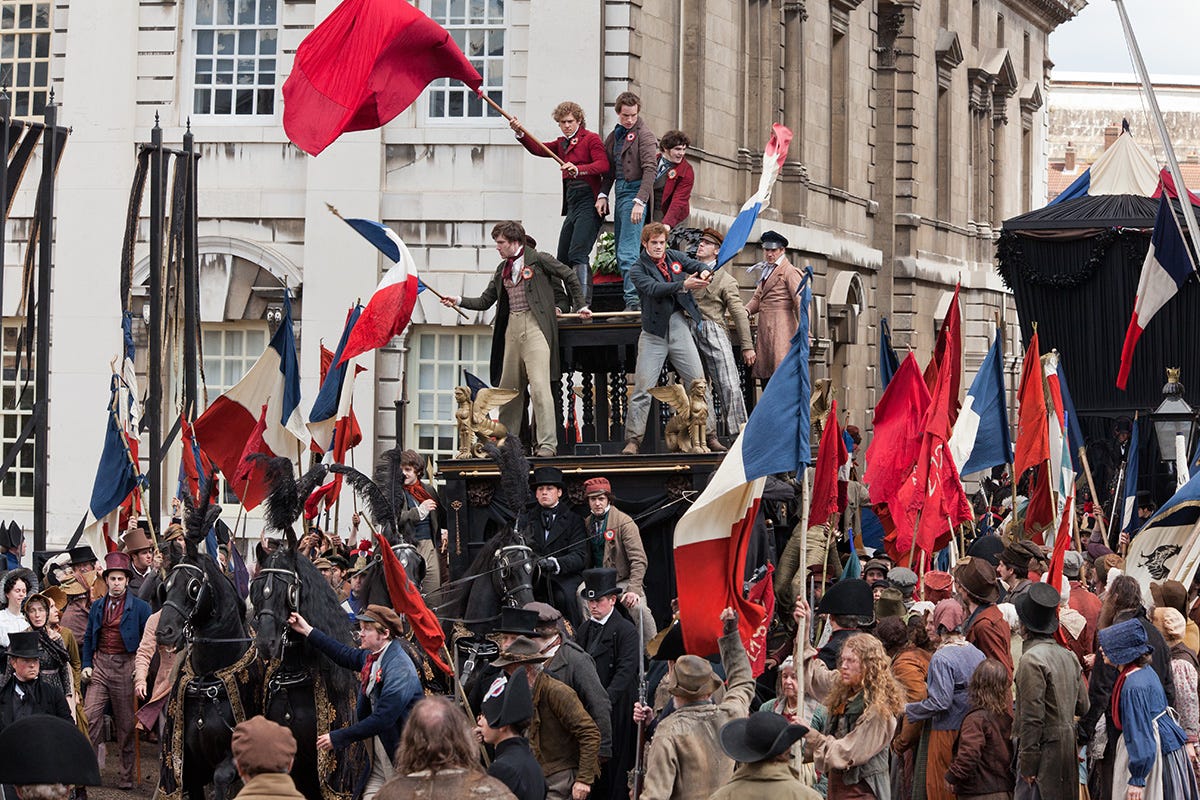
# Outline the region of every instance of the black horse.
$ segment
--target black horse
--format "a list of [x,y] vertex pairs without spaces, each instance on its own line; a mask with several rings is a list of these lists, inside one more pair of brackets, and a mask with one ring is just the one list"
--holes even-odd
[[520,532],[515,529],[507,529],[491,538],[472,562],[465,576],[444,586],[429,598],[430,604],[447,625],[459,624],[480,638],[492,630],[502,607],[521,607],[534,600],[532,584],[535,556]]
[[260,656],[268,662],[262,712],[269,719],[291,729],[298,745],[292,775],[296,788],[310,800],[336,800],[353,794],[356,781],[368,762],[364,743],[358,743],[341,751],[317,752],[317,737],[354,722],[357,693],[356,675],[334,664],[308,643],[307,638],[292,633],[286,623],[291,612],[298,612],[316,628],[343,644],[354,646],[352,623],[332,588],[307,557],[286,546],[266,557],[252,582],[250,598],[254,609],[255,642]]
[[214,800],[224,800],[239,779],[231,755],[232,727],[260,712],[258,688],[261,684],[261,668],[251,649],[245,622],[245,606],[233,584],[211,557],[198,552],[197,542],[190,534],[182,558],[172,567],[157,592],[162,606],[156,634],[159,645],[186,646],[185,661],[168,701],[165,730],[161,741],[162,757],[159,792],[168,795],[184,791],[191,800],[205,800],[205,787],[212,783]]

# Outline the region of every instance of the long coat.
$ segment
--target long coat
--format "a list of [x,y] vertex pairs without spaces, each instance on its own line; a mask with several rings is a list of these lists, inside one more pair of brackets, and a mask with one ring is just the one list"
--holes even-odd
[[529,513],[530,526],[527,538],[531,548],[539,558],[554,557],[559,563],[559,572],[548,577],[556,595],[561,593],[561,597],[550,597],[548,601],[564,613],[573,624],[577,625],[580,620],[576,592],[582,580],[581,572],[588,564],[587,535],[582,518],[560,501],[549,531],[544,526],[541,507],[535,507]]
[[1077,796],[1079,790],[1075,717],[1088,711],[1089,702],[1079,665],[1074,656],[1049,637],[1028,638],[1015,673],[1016,692],[1014,738],[1017,755],[1018,781],[1025,776],[1036,776],[1042,798],[1065,798]]
[[752,373],[755,378],[766,379],[771,377],[790,348],[790,342],[798,326],[798,291],[801,279],[801,273],[784,257],[776,265],[767,278],[759,283],[751,299],[746,306],[746,311],[751,315],[758,314],[756,358]]
[[654,218],[671,228],[675,228],[688,217],[690,210],[690,197],[694,183],[694,170],[684,157],[679,164],[671,165],[663,177],[662,185],[655,187],[656,202],[654,212]]
[[[604,534],[602,563],[591,565],[616,569],[619,583],[624,582],[624,589],[644,597],[644,578],[648,562],[638,527],[629,515],[610,505],[604,523],[604,532],[613,531],[612,539]],[[584,525],[590,534],[594,531],[598,520],[595,516],[589,514]]]
[[[550,373],[552,377],[560,373],[559,361],[558,326],[556,315],[555,282],[565,285],[569,296],[570,310],[575,311],[584,306],[583,293],[574,269],[564,265],[548,254],[525,247],[523,255],[525,267],[533,272],[527,280],[526,293],[531,311],[550,348]],[[506,330],[510,316],[508,294],[502,285],[505,262],[501,261],[497,267],[492,280],[480,296],[475,298],[461,297],[459,303],[462,308],[472,310],[486,310],[498,304],[493,333],[490,363],[491,384],[499,385],[502,372]]]

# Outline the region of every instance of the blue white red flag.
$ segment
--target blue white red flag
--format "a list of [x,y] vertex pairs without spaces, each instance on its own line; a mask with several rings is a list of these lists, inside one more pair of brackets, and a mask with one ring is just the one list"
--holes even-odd
[[405,243],[388,227],[373,221],[347,218],[346,222],[361,233],[396,264],[385,274],[347,338],[340,356],[334,364],[339,365],[356,356],[385,345],[395,336],[402,332],[411,319],[417,296],[423,288],[418,278],[416,265]]
[[1150,583],[1166,580],[1177,580],[1190,587],[1200,560],[1200,536],[1196,535],[1200,521],[1200,478],[1193,477],[1150,518],[1131,541],[1126,559],[1126,573],[1138,580],[1144,595],[1149,596]]
[[762,171],[756,192],[747,199],[725,236],[717,256],[717,267],[722,266],[739,253],[746,244],[761,211],[769,206],[772,188],[785,162],[792,135],[790,129],[776,122],[772,127],[772,133],[764,151]]
[[1167,194],[1162,194],[1150,244],[1141,272],[1132,315],[1124,340],[1116,386],[1124,391],[1131,370],[1134,350],[1141,335],[1151,319],[1180,289],[1196,268]]
[[[201,449],[195,439],[193,427],[182,413],[180,417],[181,429],[182,452],[179,481],[176,495],[181,501],[188,493],[194,503],[200,503],[199,492],[200,485],[211,478],[214,471],[213,463]],[[214,501],[216,499],[217,487],[214,481],[211,487]]]
[[1061,394],[1062,403],[1067,420],[1067,428],[1073,467],[1077,475],[1081,470],[1079,451],[1087,445],[1079,420],[1068,386],[1064,366],[1059,358],[1058,369],[1058,383]]
[[249,511],[266,497],[267,489],[264,481],[253,481],[241,486],[236,480],[243,452],[266,405],[265,426],[262,433],[263,449],[256,451],[295,459],[299,457],[299,449],[308,448],[309,435],[305,426],[301,407],[300,374],[293,332],[290,299],[285,291],[283,319],[263,354],[238,383],[216,399],[194,424],[194,432],[204,451],[219,468]]
[[997,328],[996,337],[968,391],[954,426],[949,446],[954,463],[959,466],[960,475],[968,475],[1012,462],[1012,446],[1007,415],[1000,332]]
[[121,528],[121,509],[131,494],[138,491],[143,478],[130,447],[130,436],[123,428],[120,417],[120,395],[121,377],[114,374],[111,381],[106,431],[89,505],[83,536],[96,553],[104,553],[117,549],[116,538]]
[[356,304],[348,313],[344,328],[309,415],[307,426],[313,438],[313,444],[321,452],[331,449],[334,441],[335,427],[339,420],[348,419],[351,411],[354,373],[347,375],[350,365],[341,361],[347,342],[363,310],[362,306]]
[[1125,469],[1125,475],[1119,521],[1120,525],[1119,530],[1133,534],[1138,530],[1138,521],[1136,511],[1138,477],[1139,471],[1139,453],[1140,441],[1138,421],[1135,416],[1132,426],[1131,434],[1128,444]]
[[1043,356],[1043,367],[1048,394],[1048,422],[1050,461],[1050,485],[1056,500],[1056,512],[1061,518],[1069,497],[1073,496],[1076,476],[1071,455],[1069,429],[1059,376],[1060,370],[1059,357],[1056,349]]
[[810,417],[809,331],[808,310],[811,303],[811,268],[806,268],[800,289],[800,319],[788,353],[772,377],[748,421],[698,499],[677,523],[674,534],[674,554],[680,614],[687,652],[707,655],[718,651],[717,641],[721,634],[720,611],[729,606],[739,611],[739,627],[743,642],[757,646],[759,629],[769,623],[762,606],[747,601],[742,595],[746,550],[759,509],[766,476],[783,472],[799,472],[811,464]]

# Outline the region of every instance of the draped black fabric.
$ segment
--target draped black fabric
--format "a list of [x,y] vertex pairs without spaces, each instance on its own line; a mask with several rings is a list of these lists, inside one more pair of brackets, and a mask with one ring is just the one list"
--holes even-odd
[[1022,230],[1026,231],[1083,228],[1123,227],[1152,227],[1160,201],[1154,198],[1131,195],[1098,195],[1082,197],[1034,210],[1005,221],[1004,230]]

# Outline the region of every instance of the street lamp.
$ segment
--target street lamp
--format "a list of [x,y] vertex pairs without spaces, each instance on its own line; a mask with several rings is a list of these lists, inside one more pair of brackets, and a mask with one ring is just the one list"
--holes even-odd
[[1190,448],[1196,424],[1196,411],[1183,399],[1184,387],[1179,380],[1180,368],[1167,368],[1167,381],[1162,390],[1164,400],[1151,416],[1161,458],[1163,461],[1173,464],[1177,462],[1177,448],[1182,447],[1182,454],[1186,459],[1190,453]]

